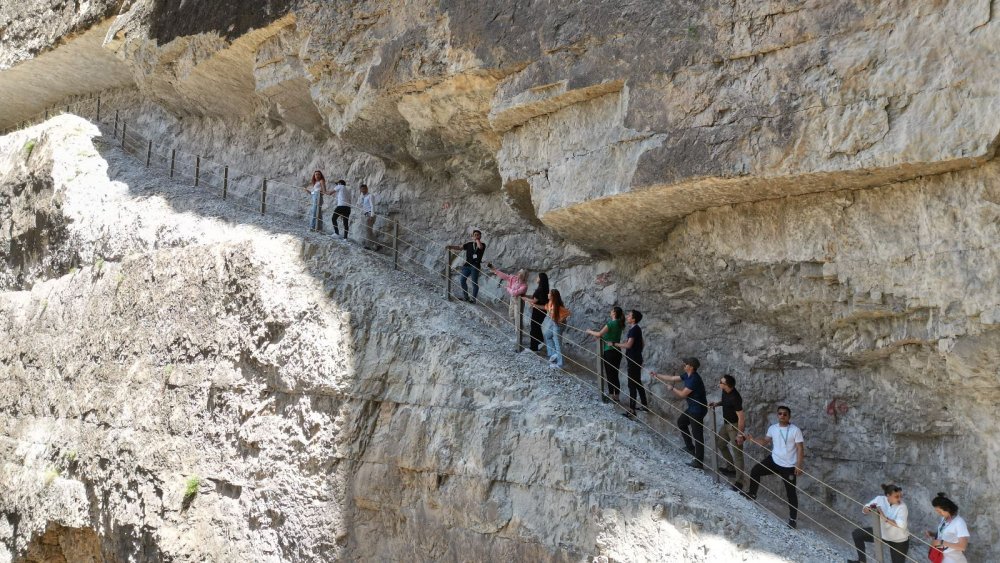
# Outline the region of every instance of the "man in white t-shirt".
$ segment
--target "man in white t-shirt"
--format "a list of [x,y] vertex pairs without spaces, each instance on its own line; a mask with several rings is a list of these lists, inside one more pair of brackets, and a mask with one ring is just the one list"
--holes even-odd
[[349,220],[351,212],[351,199],[345,180],[339,180],[331,190],[336,196],[336,206],[332,216],[332,220],[334,231],[334,236],[339,235],[338,222],[338,218],[342,219],[344,230],[343,238],[348,239]]
[[378,250],[378,244],[375,237],[374,226],[376,219],[374,208],[374,195],[369,192],[369,187],[365,184],[361,184],[360,188],[361,194],[361,206],[365,219],[365,238],[363,246],[372,250]]
[[798,500],[796,486],[796,476],[801,475],[804,458],[804,438],[800,429],[790,422],[791,410],[786,406],[779,406],[777,410],[778,423],[770,426],[762,439],[756,439],[748,434],[744,435],[746,439],[764,447],[771,446],[771,456],[753,467],[750,474],[749,491],[743,495],[752,500],[756,499],[761,477],[768,473],[780,476],[783,480],[789,507],[789,515],[788,526],[796,529],[797,523]]

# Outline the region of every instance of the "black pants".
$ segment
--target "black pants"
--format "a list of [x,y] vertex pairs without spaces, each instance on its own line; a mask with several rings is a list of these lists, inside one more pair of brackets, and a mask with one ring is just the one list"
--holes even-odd
[[537,351],[544,340],[541,326],[546,316],[545,311],[531,306],[530,335],[529,349],[532,351]]
[[[865,528],[857,528],[852,531],[852,538],[858,553],[858,561],[862,563],[866,563],[865,543],[874,543],[873,530],[872,526]],[[893,542],[883,540],[890,548],[891,563],[904,563],[909,549],[909,541]]]
[[339,231],[337,221],[338,217],[342,219],[344,231],[344,238],[348,238],[349,220],[351,212],[351,206],[336,206],[332,218],[334,233],[339,235]]
[[604,372],[608,395],[617,396],[620,391],[619,369],[621,364],[622,354],[620,350],[616,348],[612,348],[603,351],[602,356],[604,367]]
[[752,469],[750,475],[749,496],[755,499],[760,483],[760,478],[768,473],[780,476],[784,483],[785,490],[789,505],[789,519],[793,520],[797,519],[798,504],[795,469],[794,467],[789,468],[780,466],[774,462],[773,457],[769,456],[766,460],[755,465]]
[[637,393],[643,407],[647,407],[647,400],[645,390],[641,381],[641,375],[642,365],[626,357],[628,382],[629,399],[629,409],[634,413],[636,408],[635,400]]
[[695,458],[701,463],[704,459],[704,427],[703,422],[707,413],[703,413],[699,415],[685,411],[680,416],[677,421],[677,425],[681,432],[686,448],[693,449]]

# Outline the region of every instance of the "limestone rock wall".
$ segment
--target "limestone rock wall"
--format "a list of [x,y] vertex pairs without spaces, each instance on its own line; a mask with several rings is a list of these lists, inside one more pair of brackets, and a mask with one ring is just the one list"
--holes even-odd
[[[0,292],[0,366],[0,450],[0,557],[54,560],[65,554],[115,561],[340,560],[586,560],[597,557],[638,561],[826,561],[838,554],[812,533],[796,534],[702,476],[681,471],[684,458],[664,451],[664,444],[600,405],[592,391],[544,368],[537,358],[504,354],[506,347],[459,303],[443,304],[436,292],[350,246],[198,196],[199,190],[150,172],[114,147],[90,142],[95,130],[81,119],[63,117],[18,135],[20,139],[45,131],[53,183],[84,261],[80,269],[35,283],[30,290]],[[21,181],[4,173],[4,191]]]
[[[808,437],[810,468],[857,499],[871,495],[881,481],[894,479],[906,486],[917,530],[932,519],[926,500],[939,489],[953,493],[973,527],[972,557],[990,559],[997,543],[996,476],[996,321],[997,171],[993,157],[998,132],[995,7],[991,1],[840,2],[712,2],[564,3],[371,0],[345,3],[269,3],[250,16],[230,7],[158,2],[130,2],[110,25],[105,45],[134,85],[107,98],[136,128],[162,145],[210,156],[235,168],[295,184],[314,169],[375,187],[385,211],[427,236],[409,256],[435,268],[441,244],[460,241],[473,226],[483,229],[496,263],[548,271],[569,302],[578,326],[596,325],[613,303],[645,311],[651,366],[675,368],[678,355],[701,356],[708,381],[727,371],[738,376],[758,432],[777,403],[790,403]],[[32,259],[33,275],[8,251],[10,288],[87,258],[63,258],[54,266]],[[806,482],[804,488],[850,512],[857,508]],[[30,229],[20,225],[11,240],[30,240]],[[290,192],[286,210],[305,210]],[[237,181],[235,190],[251,194],[254,186]]]

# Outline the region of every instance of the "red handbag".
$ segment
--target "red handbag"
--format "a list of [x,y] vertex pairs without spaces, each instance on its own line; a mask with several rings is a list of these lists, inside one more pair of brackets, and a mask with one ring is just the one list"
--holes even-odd
[[928,557],[931,563],[943,563],[944,557],[943,550],[939,548],[933,546],[929,548]]

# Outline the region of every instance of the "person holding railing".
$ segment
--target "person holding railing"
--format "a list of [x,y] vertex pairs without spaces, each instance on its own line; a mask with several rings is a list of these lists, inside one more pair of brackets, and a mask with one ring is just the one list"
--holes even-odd
[[640,311],[633,309],[626,316],[626,322],[631,325],[625,337],[625,342],[609,343],[614,347],[624,351],[627,370],[629,399],[629,408],[622,415],[634,421],[637,417],[636,396],[638,394],[641,406],[638,408],[648,412],[646,392],[641,380],[643,360],[644,339],[641,327],[639,325],[643,317]]
[[696,370],[700,367],[700,362],[696,357],[683,358],[683,375],[666,375],[650,371],[652,377],[661,381],[671,383],[681,382],[684,386],[679,389],[672,386],[669,387],[676,397],[685,399],[686,403],[685,411],[679,416],[676,424],[682,435],[686,451],[694,457],[689,466],[698,469],[703,469],[704,453],[704,420],[708,412],[706,390],[702,379]]
[[[863,514],[878,513],[880,522],[880,532],[882,540],[890,547],[891,563],[902,563],[906,561],[909,547],[908,516],[908,509],[902,498],[902,488],[894,484],[881,484],[884,495],[877,496],[862,508]],[[848,561],[848,563],[867,563],[864,543],[874,543],[874,527],[859,527],[852,530],[852,538],[858,554],[858,559]]]
[[722,475],[735,476],[737,480],[733,485],[734,490],[742,490],[743,484],[742,480],[745,474],[743,448],[745,424],[746,418],[744,413],[742,396],[736,388],[736,381],[734,376],[726,374],[721,376],[719,384],[721,391],[720,401],[708,403],[710,408],[722,407],[723,415],[723,426],[720,432],[716,434],[715,440],[716,446],[727,465],[719,470]]
[[546,315],[542,328],[547,351],[550,360],[549,369],[561,369],[565,363],[561,350],[561,342],[562,326],[571,314],[562,301],[560,292],[556,289],[551,289],[548,296],[548,301],[545,307]]
[[351,212],[351,200],[349,191],[345,180],[339,180],[332,189],[332,193],[336,195],[336,206],[332,216],[332,220],[334,231],[334,236],[340,235],[337,222],[339,217],[342,220],[344,231],[343,239],[348,239],[349,220]]
[[548,302],[549,285],[547,273],[539,272],[536,278],[536,288],[531,296],[523,296],[520,298],[531,305],[531,311],[529,337],[529,349],[533,352],[537,352],[543,343],[544,336],[542,330],[542,325],[546,317],[545,308]]
[[622,356],[621,351],[611,344],[620,342],[625,326],[625,319],[623,311],[620,307],[614,306],[611,310],[609,319],[600,331],[586,330],[586,333],[601,340],[602,354],[601,359],[604,366],[604,375],[609,395],[612,401],[618,403],[620,386],[619,372]]
[[527,290],[527,272],[523,269],[518,270],[515,274],[508,274],[488,263],[488,267],[494,275],[507,282],[506,290],[510,297],[509,306],[509,313],[513,322],[517,327],[518,317],[521,313],[523,305],[521,299]]
[[[463,293],[463,300],[473,303],[477,300],[479,288],[479,278],[481,271],[482,260],[486,247],[485,243],[482,242],[482,233],[477,229],[472,231],[472,240],[460,246],[456,245],[446,246],[451,250],[461,250],[465,252],[465,263],[461,270],[461,278],[460,283]],[[467,281],[470,277],[472,281],[472,296],[470,300]]]
[[755,439],[750,433],[745,434],[745,439],[764,447],[771,446],[771,456],[753,467],[750,474],[749,492],[741,493],[750,500],[756,500],[761,478],[767,473],[778,475],[783,480],[789,507],[789,516],[788,525],[793,529],[797,527],[798,500],[796,486],[796,478],[803,473],[804,453],[804,438],[800,429],[790,421],[791,411],[789,407],[782,405],[777,408],[778,422],[769,427],[765,436],[761,440]]
[[327,193],[326,179],[320,170],[316,170],[311,179],[309,187],[304,188],[305,192],[310,195],[310,230],[322,232],[322,196]]
[[363,242],[363,247],[372,250],[378,250],[379,246],[375,237],[374,227],[376,220],[374,195],[370,193],[367,184],[360,184],[361,202],[361,208],[365,218],[365,239]]
[[942,563],[968,563],[964,553],[968,546],[970,535],[968,527],[964,519],[958,515],[959,509],[956,503],[949,499],[945,493],[938,493],[931,503],[941,520],[936,533],[929,531],[924,534],[929,538],[933,538],[931,546],[943,551]]

